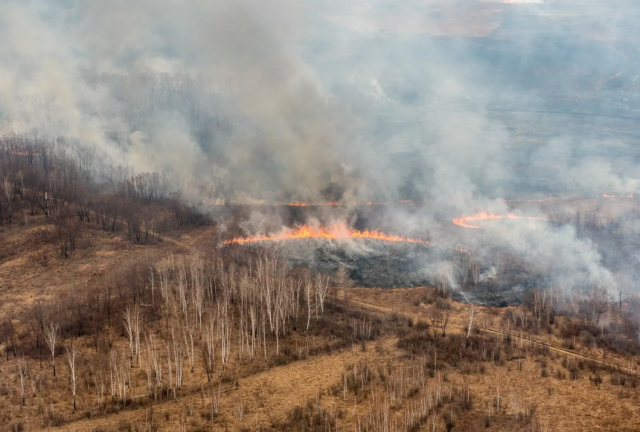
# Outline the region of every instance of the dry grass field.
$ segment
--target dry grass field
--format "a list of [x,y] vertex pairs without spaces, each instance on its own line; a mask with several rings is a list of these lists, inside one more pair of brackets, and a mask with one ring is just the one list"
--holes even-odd
[[[455,303],[430,287],[387,290],[329,286],[323,310],[305,311],[305,302],[278,339],[266,333],[252,356],[237,317],[231,322],[227,362],[219,358],[224,337],[215,340],[214,365],[208,380],[205,327],[192,334],[193,343],[181,331],[179,304],[153,314],[150,310],[157,300],[142,293],[138,304],[142,311],[140,353],[131,357],[125,317],[127,305],[94,330],[91,316],[80,322],[78,316],[91,313],[92,301],[100,303],[101,287],[114,285],[114,301],[131,279],[148,273],[125,270],[131,267],[159,268],[198,255],[216,254],[213,227],[202,227],[168,234],[163,241],[142,245],[131,244],[123,233],[106,232],[85,223],[73,257],[62,259],[47,238],[52,227],[43,218],[26,218],[27,223],[1,229],[0,308],[2,319],[0,378],[0,422],[6,431],[65,430],[81,431],[242,430],[352,430],[360,431],[443,430],[545,431],[640,430],[638,356],[623,350],[612,350],[586,343],[582,336],[567,344],[565,326],[585,319],[558,315],[552,324],[533,329],[522,324],[522,318],[535,319],[526,306],[497,309]],[[55,352],[56,377],[53,373],[43,322],[59,322],[63,330]],[[76,350],[76,410],[73,403],[73,378],[66,350]],[[160,291],[159,275],[145,280],[142,286]],[[182,383],[176,388],[176,365],[183,369]],[[164,365],[153,369],[152,356]],[[122,383],[113,374],[124,376]]]

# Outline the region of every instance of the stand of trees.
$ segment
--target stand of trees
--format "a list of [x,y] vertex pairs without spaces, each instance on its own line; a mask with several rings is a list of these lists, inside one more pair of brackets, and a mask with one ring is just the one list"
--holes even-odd
[[[70,377],[69,396],[75,407],[103,412],[111,406],[124,406],[131,403],[132,392],[140,393],[133,383],[144,377],[148,399],[179,398],[187,375],[204,376],[209,384],[237,371],[237,365],[255,362],[264,364],[277,363],[289,357],[304,358],[316,349],[323,351],[327,347],[310,347],[308,336],[329,332],[336,347],[345,345],[355,337],[348,312],[329,323],[324,319],[327,313],[335,314],[334,307],[327,304],[330,278],[326,275],[313,273],[306,268],[291,268],[274,248],[269,250],[228,247],[207,257],[198,255],[168,256],[157,262],[142,259],[117,272],[109,273],[87,285],[85,291],[55,298],[51,303],[39,303],[25,316],[25,330],[15,335],[9,320],[5,325],[4,338],[7,358],[48,359],[52,377],[59,376],[62,369]],[[369,319],[366,335],[358,335],[358,339],[375,337],[379,332]],[[59,355],[64,355],[67,368],[56,367]]]
[[[49,140],[17,135],[0,139],[0,225],[17,223],[15,216],[20,211],[27,211],[31,215],[41,214],[55,225],[62,256],[69,257],[75,249],[77,237],[80,231],[80,223],[95,223],[109,231],[123,231],[136,243],[148,242],[155,239],[162,240],[164,233],[171,228],[180,229],[190,224],[200,223],[207,220],[197,210],[196,205],[186,205],[181,198],[176,179],[169,173],[145,172],[135,173],[125,167],[112,165],[93,148],[59,138]],[[204,185],[193,185],[199,189],[208,188]],[[214,192],[220,193],[217,185]]]

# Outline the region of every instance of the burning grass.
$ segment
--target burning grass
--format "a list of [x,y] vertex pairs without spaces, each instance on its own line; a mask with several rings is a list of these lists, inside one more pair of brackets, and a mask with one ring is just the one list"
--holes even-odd
[[455,225],[466,228],[476,229],[480,229],[480,226],[472,223],[473,222],[502,220],[506,219],[511,220],[548,220],[543,217],[519,216],[512,212],[508,213],[505,215],[484,212],[480,212],[473,215],[464,215],[457,218],[453,218],[452,221]]
[[285,229],[278,234],[266,235],[260,235],[245,237],[237,237],[223,242],[223,244],[244,244],[271,241],[279,241],[301,239],[318,239],[335,240],[358,239],[370,239],[391,242],[400,242],[426,244],[430,244],[430,242],[422,239],[387,234],[376,230],[366,230],[362,231],[348,228],[340,225],[333,225],[326,228],[304,225],[293,229]]

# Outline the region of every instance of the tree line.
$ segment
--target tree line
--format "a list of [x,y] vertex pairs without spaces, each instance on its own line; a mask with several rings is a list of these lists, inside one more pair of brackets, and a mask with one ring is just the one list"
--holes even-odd
[[[187,204],[181,193],[176,176],[169,172],[135,172],[132,168],[110,164],[108,159],[95,148],[61,138],[44,138],[29,136],[16,135],[0,137],[0,225],[9,225],[22,222],[21,211],[31,216],[42,215],[56,227],[61,255],[67,257],[73,252],[80,229],[80,223],[94,223],[106,231],[123,231],[133,242],[142,243],[162,238],[167,231],[205,222],[206,218],[198,209],[198,202]],[[200,192],[216,193],[215,189],[204,184],[192,185]]]

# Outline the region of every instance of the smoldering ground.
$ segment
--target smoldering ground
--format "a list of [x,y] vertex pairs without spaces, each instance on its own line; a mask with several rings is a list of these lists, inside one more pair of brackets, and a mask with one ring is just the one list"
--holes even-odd
[[[493,2],[402,3],[367,1],[333,5],[324,2],[186,1],[5,1],[0,8],[0,116],[2,135],[62,136],[96,148],[104,158],[137,171],[171,172],[173,181],[165,186],[194,201],[202,199],[193,183],[217,184],[214,199],[245,202],[298,201],[345,203],[344,209],[314,216],[357,224],[356,202],[412,200],[418,204],[410,209],[395,205],[380,208],[379,224],[399,232],[427,232],[437,244],[464,244],[482,258],[496,247],[507,247],[553,279],[557,276],[579,288],[611,277],[609,243],[581,235],[576,226],[538,224],[535,230],[516,223],[481,235],[449,226],[453,216],[483,211],[503,214],[514,209],[501,200],[528,197],[596,197],[603,193],[627,194],[636,192],[637,135],[634,126],[640,107],[636,91],[638,62],[636,18],[640,9],[632,2],[586,5],[572,1],[526,4],[504,4]],[[259,208],[242,225],[249,234],[289,222]],[[633,237],[634,217],[606,218],[607,223],[621,225]],[[546,209],[529,208],[530,215],[547,217]],[[634,261],[631,254],[619,258]]]

